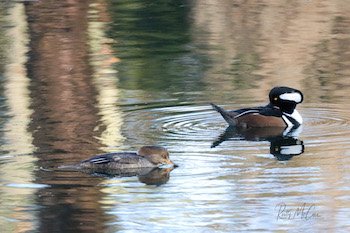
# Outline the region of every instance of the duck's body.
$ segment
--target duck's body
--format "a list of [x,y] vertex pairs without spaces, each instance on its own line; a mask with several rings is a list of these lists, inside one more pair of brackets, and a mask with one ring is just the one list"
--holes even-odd
[[295,89],[287,87],[274,87],[270,92],[269,96],[270,102],[268,105],[260,107],[248,108],[238,109],[240,110],[227,111],[220,107],[214,104],[211,104],[215,110],[219,112],[229,125],[232,126],[244,128],[267,127],[279,127],[283,128],[290,127],[297,127],[301,125],[303,121],[301,116],[296,109],[296,105],[303,101],[303,96],[301,92]]
[[152,163],[144,157],[140,156],[135,152],[119,152],[115,153],[110,153],[98,155],[89,159],[85,160],[80,163],[80,166],[84,168],[93,168],[123,169],[146,168],[158,167],[157,166],[157,164]]
[[92,169],[98,172],[114,170],[122,171],[125,170],[145,168],[153,168],[158,167],[162,165],[167,164],[174,166],[174,164],[169,158],[169,153],[165,148],[156,146],[145,146],[140,148],[139,152],[124,152],[110,153],[98,155],[83,161],[78,165],[82,168],[87,169]]

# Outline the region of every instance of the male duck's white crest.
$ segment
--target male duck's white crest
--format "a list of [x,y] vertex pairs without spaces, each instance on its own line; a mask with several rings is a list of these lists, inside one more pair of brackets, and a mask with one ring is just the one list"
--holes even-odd
[[285,93],[280,95],[280,99],[285,100],[292,101],[296,103],[300,103],[302,101],[302,97],[300,93],[294,92],[296,93]]

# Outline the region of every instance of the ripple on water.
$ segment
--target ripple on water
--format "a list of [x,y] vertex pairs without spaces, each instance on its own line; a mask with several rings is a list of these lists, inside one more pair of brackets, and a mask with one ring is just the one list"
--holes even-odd
[[207,106],[197,107],[178,107],[161,109],[161,113],[165,113],[165,116],[155,119],[153,124],[158,128],[167,139],[199,141],[204,140],[208,140],[208,138],[212,137],[213,133],[217,133],[217,123],[220,119],[218,115],[212,113],[212,112]]
[[[195,105],[170,106],[164,102],[164,107],[158,105],[152,108],[146,108],[130,110],[126,113],[125,118],[130,121],[128,124],[132,129],[126,129],[127,137],[136,141],[140,138],[150,138],[167,146],[175,151],[182,152],[214,153],[224,155],[230,154],[235,155],[234,151],[244,151],[248,152],[257,151],[261,157],[261,150],[265,150],[269,143],[263,140],[253,139],[246,140],[244,137],[237,135],[227,138],[225,142],[213,149],[210,148],[213,142],[218,139],[225,131],[227,124],[218,113],[211,109],[209,105]],[[315,147],[322,146],[330,150],[340,146],[348,148],[350,144],[347,136],[350,135],[350,115],[347,110],[348,108],[341,108],[337,105],[326,105],[320,106],[308,104],[298,109],[303,116],[304,120],[303,131],[299,136],[303,139],[308,147]],[[228,109],[234,109],[242,106],[236,106],[234,107],[225,107]],[[144,119],[137,119],[140,115]]]
[[[212,149],[212,144],[225,133],[227,125],[218,113],[214,112],[209,105],[184,105],[180,106],[157,103],[157,106],[134,109],[130,105],[124,117],[128,122],[124,131],[128,140],[125,144],[139,144],[155,142],[167,147],[171,152],[171,159],[181,166],[170,173],[170,180],[166,185],[155,188],[139,184],[135,186],[135,178],[116,179],[105,185],[105,191],[110,194],[105,202],[116,206],[109,212],[119,217],[118,221],[112,224],[120,224],[127,229],[136,228],[143,230],[160,226],[185,231],[193,228],[193,223],[206,230],[219,225],[228,230],[237,229],[237,225],[254,224],[260,227],[262,223],[270,223],[265,227],[269,230],[274,223],[278,227],[280,223],[275,221],[276,205],[281,202],[295,207],[303,203],[315,204],[319,212],[325,208],[325,200],[329,200],[328,191],[334,187],[337,191],[338,199],[349,200],[348,190],[340,188],[347,185],[350,177],[347,173],[350,161],[341,153],[349,151],[350,115],[345,108],[334,105],[317,106],[303,104],[299,110],[304,118],[303,130],[297,137],[305,143],[305,153],[286,162],[281,162],[275,159],[270,150],[271,142],[257,138],[246,138],[235,133]],[[342,172],[336,182],[328,179],[334,170]],[[237,105],[224,108],[231,109],[242,107]],[[324,218],[329,218],[328,214],[322,212]]]
[[[219,134],[224,131],[227,126],[219,114],[215,113],[209,106],[176,106],[156,109],[151,110],[159,113],[159,117],[152,121],[152,128],[157,130],[161,138],[168,140],[193,141],[209,141]],[[316,106],[308,107],[304,107],[299,110],[302,114],[305,122],[301,136],[307,139],[309,146],[316,146],[322,143],[326,143],[334,145],[349,145],[348,135],[350,135],[350,115],[347,108],[340,108],[336,105],[327,105],[322,107]],[[249,146],[243,140],[240,144],[241,147]],[[243,138],[236,138],[236,140]]]
[[326,150],[332,150],[339,147],[348,148],[350,147],[350,141],[348,136],[350,135],[350,116],[348,108],[341,107],[337,105],[327,105],[320,107],[321,106],[306,107],[302,109],[302,113],[305,119],[305,124],[303,134],[305,141],[309,147],[313,147],[322,146]]
[[[227,126],[226,122],[208,105],[195,105],[170,106],[164,102],[163,107],[158,103],[156,107],[131,110],[127,112],[125,118],[130,121],[128,124],[132,129],[125,129],[126,133],[133,132],[127,137],[137,141],[141,138],[151,138],[161,143],[170,147],[175,151],[182,152],[202,153],[207,152],[209,155],[213,153],[224,155],[230,154],[234,156],[236,151],[258,152],[261,157],[261,150],[265,150],[269,144],[263,141],[255,140],[247,140],[243,137],[236,136],[228,139],[229,142],[222,144],[214,149],[210,148],[211,144],[224,132]],[[305,122],[303,126],[303,131],[300,136],[308,147],[314,147],[327,145],[329,149],[340,146],[349,147],[349,141],[347,137],[350,133],[349,114],[346,108],[335,105],[324,105],[320,106],[308,104],[310,105],[304,105],[299,110],[303,116]],[[235,106],[226,108],[230,109],[234,109],[242,106]],[[142,119],[137,118],[142,115]]]

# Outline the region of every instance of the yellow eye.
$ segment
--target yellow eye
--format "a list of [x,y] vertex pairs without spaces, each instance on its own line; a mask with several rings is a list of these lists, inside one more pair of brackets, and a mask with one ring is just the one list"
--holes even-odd
[[279,98],[275,97],[274,100],[277,101],[278,99]]

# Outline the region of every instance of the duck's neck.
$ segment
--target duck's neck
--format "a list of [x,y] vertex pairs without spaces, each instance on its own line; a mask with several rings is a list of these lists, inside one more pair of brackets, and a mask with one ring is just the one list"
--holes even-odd
[[303,120],[301,116],[298,111],[294,109],[294,111],[290,114],[284,111],[282,117],[288,126],[289,127],[296,127],[300,126],[303,122]]
[[280,104],[279,103],[279,108],[280,108],[282,112],[289,114],[293,114],[295,110],[297,104],[294,102],[284,102]]

